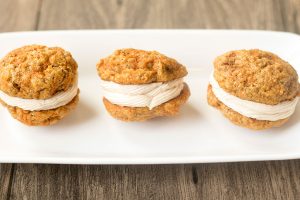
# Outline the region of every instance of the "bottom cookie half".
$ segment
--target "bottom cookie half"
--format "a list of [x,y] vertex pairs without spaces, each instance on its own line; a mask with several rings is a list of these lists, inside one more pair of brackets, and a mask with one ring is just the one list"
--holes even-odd
[[9,111],[14,118],[27,125],[32,126],[45,126],[52,125],[56,123],[67,115],[70,111],[74,109],[78,103],[79,99],[79,91],[78,89],[78,94],[74,97],[72,101],[65,105],[57,108],[55,109],[39,111],[30,111],[24,110],[18,107],[13,107],[8,105],[2,101],[0,99],[0,101]]
[[223,114],[226,117],[232,122],[237,125],[248,128],[252,129],[257,130],[267,129],[273,127],[278,127],[282,125],[286,122],[287,122],[289,118],[284,119],[276,121],[259,120],[252,118],[247,117],[242,115],[235,111],[225,105],[220,101],[218,99],[214,94],[212,90],[211,85],[209,85],[207,91],[207,100],[210,105],[220,110]]
[[165,116],[166,117],[174,116],[178,114],[181,106],[186,103],[190,95],[190,91],[188,86],[186,83],[180,95],[175,98],[164,103],[150,110],[146,107],[134,107],[118,106],[120,105],[113,104],[105,98],[103,98],[103,102],[108,112],[115,118],[124,121],[144,121],[152,118]]

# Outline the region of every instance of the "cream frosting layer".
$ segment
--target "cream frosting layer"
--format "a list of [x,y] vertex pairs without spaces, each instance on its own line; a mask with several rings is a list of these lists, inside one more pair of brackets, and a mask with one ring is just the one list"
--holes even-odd
[[116,104],[121,106],[136,107],[148,107],[150,110],[157,106],[158,106],[178,96],[181,92],[184,86],[183,79],[182,78],[171,81],[162,83],[161,82],[155,83],[136,85],[125,85],[114,83],[115,82],[101,80],[101,86],[104,92],[104,97],[110,101],[111,103]]
[[221,88],[218,83],[212,75],[210,78],[210,83],[212,87],[213,92],[218,99],[228,107],[239,113],[244,116],[255,119],[260,120],[276,121],[278,120],[287,118],[293,114],[295,110],[299,97],[297,97],[290,101],[286,101],[275,105],[269,105],[250,101],[241,99],[235,96],[230,94]]
[[33,111],[38,111],[54,109],[65,105],[72,101],[75,96],[76,96],[78,92],[78,88],[77,81],[70,89],[64,92],[57,93],[57,94],[50,98],[46,99],[24,99],[17,97],[13,97],[8,95],[2,91],[0,89],[0,99],[5,102],[8,106],[18,107],[24,110]]

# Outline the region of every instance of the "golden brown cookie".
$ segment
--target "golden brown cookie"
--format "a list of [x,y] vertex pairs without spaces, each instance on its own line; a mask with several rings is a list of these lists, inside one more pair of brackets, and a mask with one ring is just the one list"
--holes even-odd
[[[122,50],[117,50],[111,55],[106,58],[100,60],[100,61],[97,65],[98,74],[102,80],[111,82],[121,85],[133,85],[137,86],[160,82],[161,83],[170,82],[174,80],[180,79],[187,75],[187,71],[186,68],[175,60],[159,53],[155,51],[148,51],[133,49],[120,49]],[[167,101],[151,109],[147,107],[135,107],[123,106],[115,104],[109,101],[104,95],[103,102],[107,110],[114,118],[125,121],[144,121],[153,118],[163,116],[173,116],[179,113],[180,108],[188,99],[190,95],[189,87],[185,83],[181,82],[181,86],[182,90],[178,90],[178,95]]]
[[[26,99],[45,100],[50,98],[59,93],[66,92],[75,84],[77,84],[77,64],[70,53],[59,47],[49,47],[38,45],[29,45],[14,50],[7,54],[4,58],[0,60],[0,91],[11,97],[15,97],[21,99]],[[77,94],[68,104],[49,110],[23,110],[22,108],[15,106],[11,106],[2,100],[0,101],[9,111],[14,118],[25,124],[35,126],[42,126],[54,124],[67,115],[69,111],[75,108],[78,102],[79,96],[79,90]]]
[[0,60],[0,90],[11,96],[27,99],[47,99],[59,92],[68,90],[76,80],[77,76],[77,63],[72,57],[70,53],[58,47],[49,47],[37,45],[32,45],[26,46],[14,50],[7,54],[4,58]]
[[129,107],[121,106],[114,104],[113,104],[107,100],[108,99],[103,98],[103,102],[107,110],[110,114],[112,116],[117,119],[130,122],[131,121],[145,121],[152,118],[159,117],[169,117],[178,115],[180,107],[187,102],[188,99],[190,95],[190,90],[186,83],[184,87],[184,88],[179,96],[158,106],[151,110],[148,109],[150,108],[144,107]]
[[133,49],[120,49],[122,50],[117,50],[111,55],[106,58],[100,60],[97,66],[98,73],[101,79],[108,81],[112,81],[116,83],[123,84],[144,84],[156,82],[165,82],[184,77],[187,73],[186,68],[175,60],[166,56],[155,51],[148,51]]
[[[276,105],[285,102],[294,100],[299,94],[299,86],[297,73],[291,65],[274,54],[269,52],[253,49],[255,50],[240,50],[228,52],[216,58],[214,62],[214,70],[213,77],[221,88],[226,92],[241,99],[258,103],[265,105]],[[217,98],[212,89],[211,83],[209,84],[207,92],[207,100],[210,105],[220,110],[223,114],[226,117],[235,124],[252,129],[258,130],[281,126],[283,124],[288,121],[289,117],[272,121],[255,119],[243,115],[224,104],[221,100]]]
[[243,50],[231,51],[216,58],[214,62],[214,77],[221,87],[227,92],[242,99],[271,105],[275,105],[281,102],[293,99],[297,96],[298,90],[298,76],[296,71],[291,65],[274,54],[269,52],[253,49],[255,50]]

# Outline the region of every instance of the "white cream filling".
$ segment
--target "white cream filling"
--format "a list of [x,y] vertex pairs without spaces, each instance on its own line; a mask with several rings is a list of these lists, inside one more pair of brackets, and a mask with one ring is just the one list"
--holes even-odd
[[181,92],[184,86],[183,79],[182,78],[171,81],[162,83],[155,83],[136,85],[125,85],[114,83],[115,82],[101,80],[101,86],[103,89],[104,97],[112,103],[122,106],[135,107],[148,107],[150,110],[157,106],[158,106],[178,96]]
[[212,87],[213,92],[218,99],[228,107],[241,114],[247,117],[252,118],[259,120],[278,121],[276,120],[284,119],[290,116],[294,113],[299,97],[297,97],[290,101],[286,101],[275,105],[269,105],[250,101],[241,99],[228,93],[219,86],[218,82],[214,79],[213,74],[210,78],[210,83]]
[[8,106],[18,107],[24,110],[33,111],[38,111],[54,109],[65,105],[72,101],[72,99],[76,96],[78,91],[78,88],[77,81],[70,89],[64,92],[57,93],[57,94],[50,98],[46,99],[24,99],[17,97],[13,97],[8,95],[0,90],[0,99],[5,102]]

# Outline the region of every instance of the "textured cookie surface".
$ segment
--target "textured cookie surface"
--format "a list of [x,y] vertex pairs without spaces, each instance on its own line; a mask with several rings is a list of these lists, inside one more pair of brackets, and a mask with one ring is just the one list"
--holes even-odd
[[175,60],[159,53],[155,51],[148,51],[132,49],[120,49],[122,50],[117,50],[110,56],[101,60],[97,65],[98,74],[102,79],[108,81],[112,81],[121,84],[143,84],[155,82],[164,82],[173,80],[179,78],[184,77],[187,73],[186,68]]
[[178,114],[181,106],[182,105],[187,101],[190,95],[189,87],[185,84],[184,88],[179,96],[154,108],[150,110],[146,107],[129,107],[121,106],[113,104],[106,99],[104,97],[103,100],[104,104],[107,110],[114,118],[125,121],[144,121],[153,118],[157,117],[170,116],[174,116]]
[[45,46],[35,45],[25,46],[12,51],[2,59],[0,61],[0,89],[8,95],[28,99],[47,99],[59,92],[68,90],[75,82],[77,78],[77,64],[69,52],[57,47],[49,48]]
[[235,124],[240,126],[252,129],[257,130],[265,129],[273,127],[278,127],[282,125],[287,121],[288,121],[288,118],[276,121],[258,120],[244,116],[233,110],[225,105],[220,101],[218,99],[214,94],[211,88],[211,85],[209,85],[207,91],[207,100],[210,105],[216,108],[222,112],[225,117]]
[[293,99],[297,96],[299,88],[298,83],[298,75],[292,66],[274,54],[256,49],[254,50],[239,50],[226,53],[216,58],[214,62],[214,77],[222,88],[229,93],[242,99],[243,99],[265,104],[274,105],[284,101]]
[[77,96],[74,97],[72,101],[67,104],[67,105],[59,107],[55,109],[48,110],[42,111],[27,111],[17,107],[13,107],[6,104],[2,101],[0,99],[0,101],[8,110],[14,118],[27,125],[32,126],[45,126],[52,125],[56,123],[67,115],[71,110],[75,109],[76,105],[78,104],[79,98],[79,91],[77,95]]

